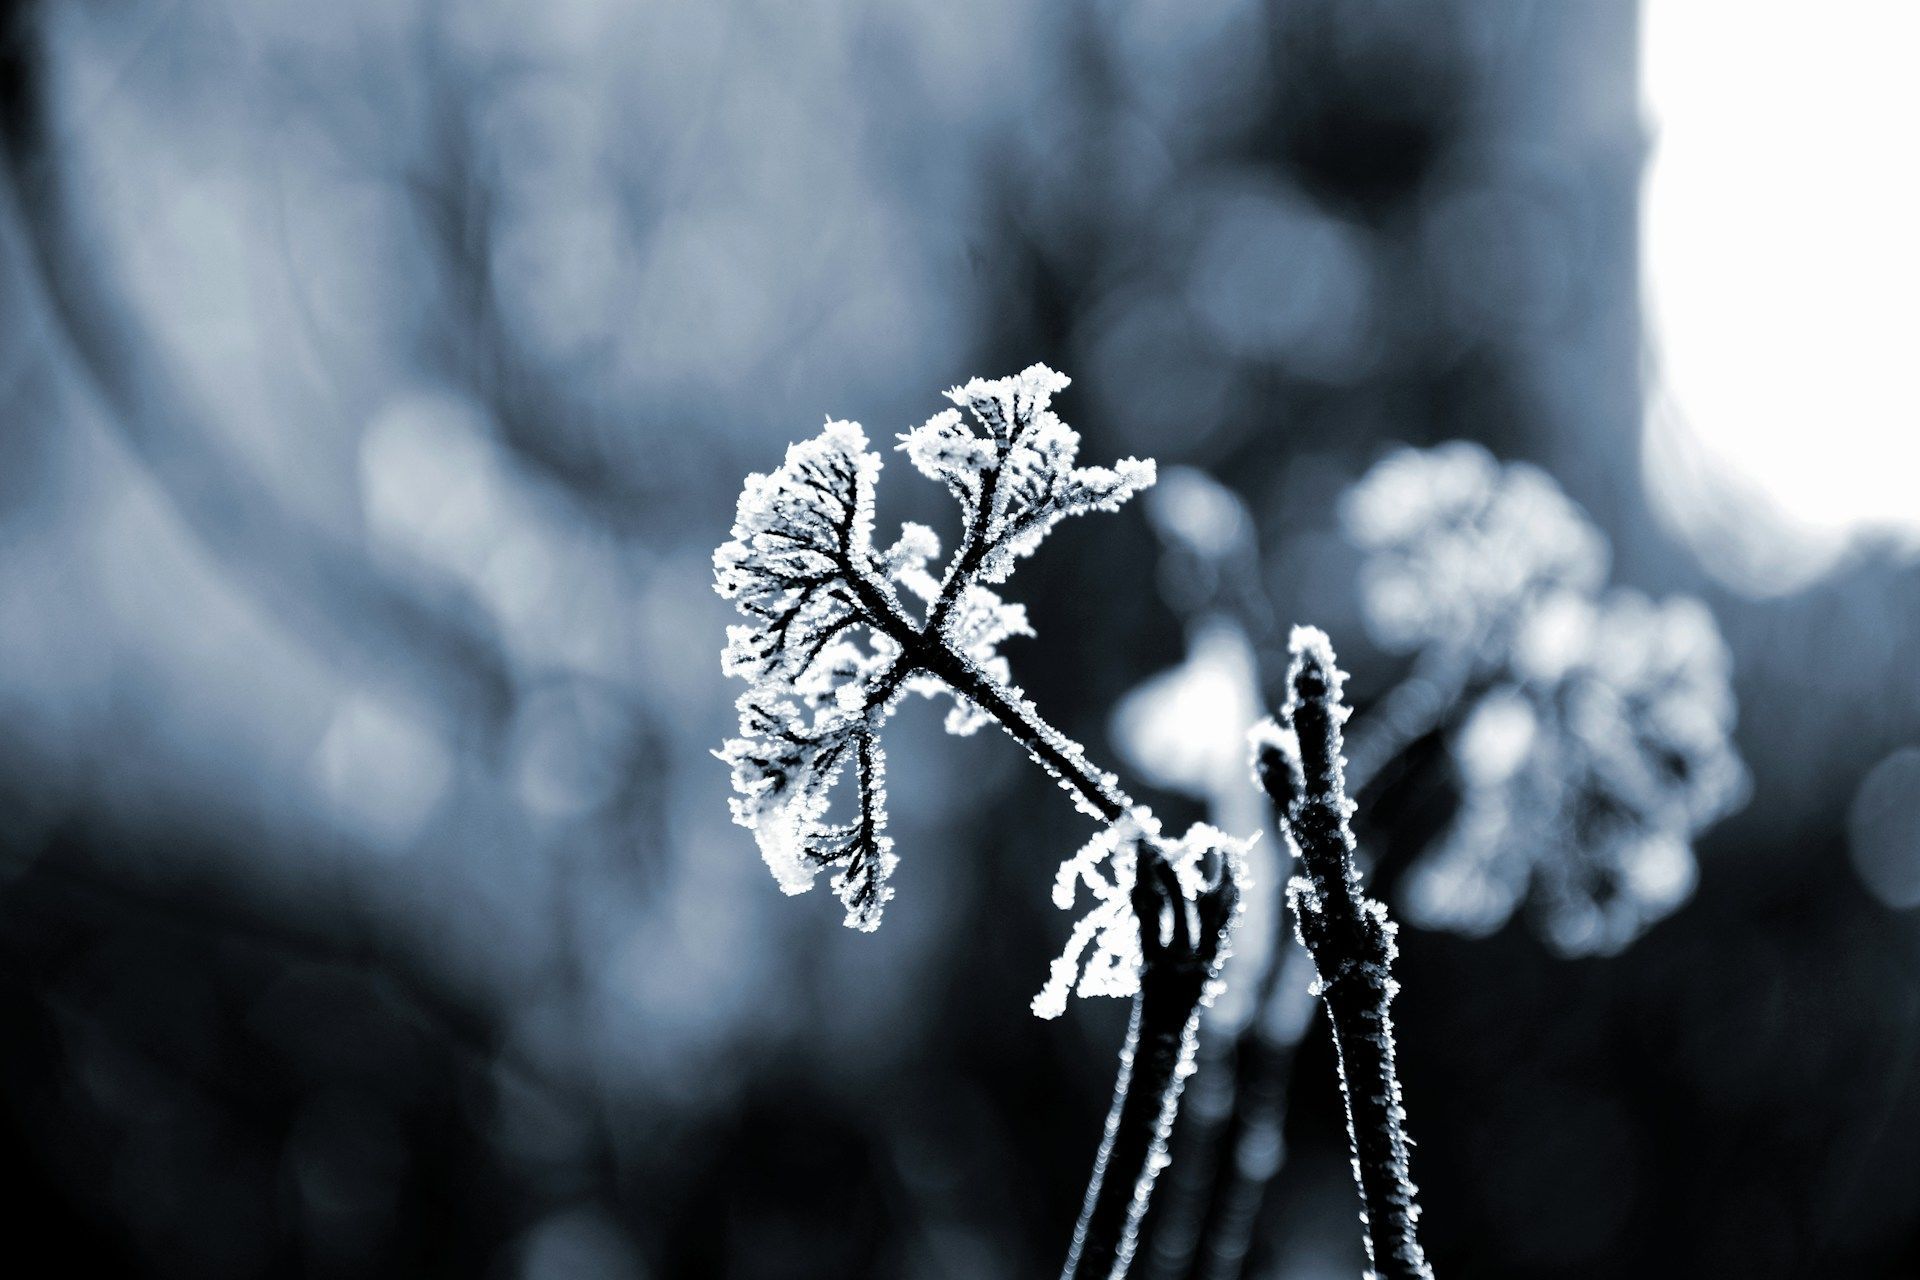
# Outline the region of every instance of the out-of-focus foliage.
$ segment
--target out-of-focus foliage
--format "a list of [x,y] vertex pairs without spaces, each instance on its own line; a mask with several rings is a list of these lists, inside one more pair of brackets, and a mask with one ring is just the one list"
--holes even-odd
[[[1696,600],[1677,597],[1659,605],[1623,590],[1596,603],[1564,598],[1526,626],[1516,665],[1519,679],[1480,694],[1449,744],[1463,792],[1460,815],[1410,878],[1407,906],[1416,920],[1477,935],[1497,929],[1531,893],[1540,927],[1553,947],[1570,954],[1616,952],[1683,903],[1697,879],[1691,839],[1746,798],[1746,771],[1728,743],[1734,719],[1728,657],[1713,619]],[[1551,653],[1533,653],[1532,633],[1564,628]]]
[[1598,596],[1608,562],[1605,538],[1547,475],[1526,464],[1501,465],[1478,445],[1456,441],[1427,451],[1401,449],[1376,464],[1341,500],[1342,527],[1364,554],[1360,575],[1363,616],[1388,648],[1418,650],[1418,678],[1439,685],[1431,728],[1444,727],[1462,794],[1458,817],[1411,873],[1407,904],[1412,920],[1480,936],[1497,929],[1528,899],[1549,943],[1566,954],[1615,953],[1685,901],[1696,879],[1691,839],[1744,800],[1748,775],[1729,741],[1735,718],[1729,657],[1713,617],[1698,599],[1677,596],[1657,605],[1631,590]]
[[1400,449],[1375,465],[1342,499],[1342,524],[1347,536],[1366,554],[1359,575],[1364,615],[1374,637],[1386,648],[1403,651],[1425,648],[1455,650],[1475,663],[1499,665],[1547,596],[1592,594],[1604,579],[1608,563],[1606,541],[1547,474],[1527,464],[1500,465],[1482,446],[1457,440],[1428,450]]
[[[888,728],[900,891],[872,936],[785,903],[727,812],[728,772],[707,754],[735,725],[710,566],[745,476],[830,406],[892,433],[922,420],[925,389],[1038,358],[1076,372],[1087,453],[1205,467],[1245,499],[1276,611],[1333,633],[1363,712],[1406,661],[1369,650],[1333,501],[1386,442],[1467,439],[1551,473],[1612,542],[1615,580],[1707,598],[1730,654],[1753,802],[1698,840],[1699,882],[1686,906],[1604,965],[1560,962],[1524,928],[1473,941],[1407,929],[1396,1017],[1436,1271],[1484,1275],[1912,1273],[1920,1209],[1912,903],[1920,859],[1898,800],[1920,726],[1920,586],[1908,561],[1870,549],[1799,593],[1756,603],[1707,584],[1644,499],[1636,192],[1647,148],[1631,5],[1422,2],[609,5],[32,3],[5,9],[0,56],[0,1153],[17,1176],[10,1244],[115,1274],[688,1277],[1045,1275],[1083,1190],[1125,1010],[1093,1004],[1041,1025],[1024,1008],[1063,928],[1046,889],[1085,825],[1003,742],[944,738],[939,715],[910,703]],[[1020,655],[1022,681],[1097,759],[1119,695],[1177,661],[1199,574],[1157,584],[1144,521],[1066,522],[1020,571],[1023,602],[1047,643]],[[1336,1092],[1302,1092],[1251,1266],[1281,1276],[1357,1272]],[[1423,849],[1454,815],[1409,784],[1370,815]],[[934,487],[901,485],[877,515],[957,533]],[[1385,870],[1413,857],[1371,828]],[[1176,830],[1198,807],[1153,797]]]

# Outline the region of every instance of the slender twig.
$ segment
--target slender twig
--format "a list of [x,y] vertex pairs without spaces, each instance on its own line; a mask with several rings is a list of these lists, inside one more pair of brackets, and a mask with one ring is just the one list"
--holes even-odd
[[1050,773],[1076,793],[1107,822],[1116,821],[1137,806],[1110,776],[1095,769],[1074,741],[1042,718],[1028,700],[1012,696],[951,646],[940,625],[938,606],[924,626],[916,627],[869,570],[849,564],[844,569],[871,622],[902,648],[901,677],[915,666],[935,675],[988,712],[1002,729],[1024,747]]
[[1217,974],[1239,895],[1229,861],[1216,855],[1210,858],[1209,887],[1190,902],[1184,897],[1169,863],[1150,844],[1139,845],[1132,901],[1142,932],[1143,962],[1113,1104],[1065,1267],[1062,1280],[1109,1280],[1127,1275],[1157,1173],[1167,1162],[1167,1148],[1185,1079],[1192,1073],[1202,998]]
[[1264,737],[1256,762],[1261,780],[1283,814],[1303,870],[1289,885],[1289,901],[1302,942],[1313,957],[1339,1060],[1355,1172],[1361,1196],[1364,1238],[1372,1276],[1402,1280],[1430,1280],[1431,1272],[1417,1239],[1418,1204],[1408,1165],[1408,1145],[1388,1006],[1398,987],[1390,972],[1397,948],[1384,905],[1363,896],[1354,862],[1342,753],[1342,724],[1348,713],[1330,643],[1318,629],[1298,628],[1293,635],[1289,693],[1277,730]]
[[[1200,1214],[1163,1273],[1186,1280],[1239,1280],[1250,1255],[1252,1236],[1268,1186],[1280,1168],[1288,1089],[1295,1055],[1311,1024],[1312,1005],[1297,1000],[1299,984],[1286,971],[1305,958],[1281,915],[1275,926],[1281,931],[1255,1001],[1256,1015],[1217,1056],[1233,1062],[1224,1117],[1201,1145],[1211,1170],[1190,1175],[1208,1185],[1196,1200]],[[1347,746],[1346,790],[1357,797],[1387,776],[1391,767],[1413,743],[1443,725],[1457,711],[1470,684],[1471,662],[1465,653],[1449,651],[1422,662],[1369,708]],[[1284,819],[1291,792],[1272,796],[1277,817]],[[1291,787],[1284,771],[1271,777],[1270,786]]]

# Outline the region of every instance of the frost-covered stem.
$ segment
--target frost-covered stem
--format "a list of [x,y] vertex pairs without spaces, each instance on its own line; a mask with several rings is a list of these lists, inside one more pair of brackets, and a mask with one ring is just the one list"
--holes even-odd
[[1388,1006],[1397,987],[1390,973],[1397,946],[1383,904],[1365,899],[1358,882],[1343,773],[1341,725],[1346,716],[1331,647],[1323,633],[1303,628],[1295,631],[1289,700],[1283,714],[1298,746],[1293,756],[1271,744],[1261,751],[1260,772],[1298,847],[1303,872],[1289,888],[1302,942],[1313,957],[1338,1054],[1354,1168],[1361,1195],[1365,1242],[1372,1276],[1426,1280],[1432,1275],[1417,1239],[1418,1204],[1408,1165],[1408,1144]]
[[925,667],[988,712],[999,726],[1023,746],[1051,774],[1109,823],[1134,810],[1134,801],[1108,777],[1093,767],[1077,743],[1044,720],[1026,699],[1014,697],[970,663],[943,644],[929,644],[930,651],[920,655]]
[[[1311,1023],[1311,1005],[1292,1007],[1295,982],[1285,971],[1302,958],[1284,914],[1275,923],[1281,934],[1255,1000],[1256,1013],[1227,1053],[1234,1065],[1230,1109],[1204,1156],[1212,1163],[1211,1192],[1204,1197],[1204,1213],[1168,1275],[1201,1280],[1239,1280],[1249,1253],[1254,1225],[1268,1185],[1279,1169],[1289,1083],[1296,1052]],[[1348,794],[1358,795],[1379,778],[1416,741],[1443,725],[1457,711],[1471,684],[1472,660],[1468,649],[1447,648],[1422,659],[1408,676],[1370,707],[1347,742],[1345,777]],[[1278,820],[1285,820],[1294,784],[1285,771],[1265,776]]]
[[[1238,888],[1225,861],[1215,867],[1213,885],[1189,905],[1181,892],[1170,865],[1148,844],[1140,845],[1133,895],[1134,912],[1141,924],[1144,961],[1119,1070],[1114,1101],[1063,1272],[1063,1280],[1110,1280],[1127,1275],[1156,1176],[1167,1160],[1167,1145],[1186,1078],[1192,1074],[1202,997],[1214,976],[1237,901]],[[1171,939],[1163,937],[1163,920],[1170,924]]]
[[917,629],[873,576],[849,564],[844,568],[857,597],[874,623],[901,647],[906,663],[900,669],[903,673],[912,665],[933,674],[990,714],[998,725],[1025,748],[1034,759],[1108,823],[1135,809],[1134,801],[1106,775],[1094,768],[1076,742],[1044,720],[1028,700],[1011,694],[947,642],[935,617]]

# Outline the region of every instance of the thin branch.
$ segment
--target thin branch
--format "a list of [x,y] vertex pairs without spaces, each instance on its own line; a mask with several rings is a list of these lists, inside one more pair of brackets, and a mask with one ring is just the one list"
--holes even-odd
[[1170,864],[1149,844],[1138,849],[1132,901],[1142,932],[1143,962],[1113,1104],[1063,1273],[1063,1280],[1110,1280],[1127,1275],[1157,1174],[1168,1161],[1167,1148],[1185,1079],[1192,1074],[1202,997],[1216,977],[1239,897],[1230,862],[1215,855],[1208,888],[1190,903],[1184,898]]
[[1408,1165],[1408,1147],[1389,1008],[1397,987],[1390,970],[1396,954],[1395,931],[1382,904],[1363,896],[1355,867],[1342,760],[1342,725],[1349,711],[1341,701],[1341,682],[1328,638],[1316,629],[1297,628],[1292,639],[1293,663],[1279,730],[1264,738],[1257,760],[1259,776],[1284,817],[1304,872],[1289,885],[1289,900],[1302,941],[1312,955],[1337,1050],[1371,1276],[1396,1280],[1432,1280],[1416,1234],[1419,1211]]
[[1077,743],[1042,718],[1028,700],[1014,697],[949,644],[934,618],[918,629],[908,619],[889,590],[869,572],[849,565],[846,573],[872,625],[876,625],[902,649],[905,666],[919,668],[939,678],[987,711],[1001,728],[1023,746],[1049,772],[1078,795],[1107,822],[1114,822],[1137,806],[1110,776],[1094,768]]
[[[1285,971],[1307,960],[1282,915],[1276,921],[1277,945],[1254,1002],[1255,1016],[1217,1056],[1233,1063],[1225,1118],[1198,1142],[1197,1158],[1209,1163],[1210,1173],[1195,1173],[1197,1220],[1175,1244],[1162,1275],[1201,1280],[1239,1280],[1250,1256],[1253,1233],[1266,1189],[1280,1168],[1288,1090],[1295,1055],[1310,1026],[1312,1005],[1297,1001],[1299,982]],[[1464,651],[1448,651],[1416,663],[1414,670],[1370,707],[1347,744],[1345,790],[1356,797],[1381,780],[1412,744],[1445,724],[1456,713],[1471,686],[1471,659]],[[1284,770],[1269,779],[1276,816],[1284,820],[1294,783]],[[1383,898],[1388,896],[1385,880],[1375,886]]]

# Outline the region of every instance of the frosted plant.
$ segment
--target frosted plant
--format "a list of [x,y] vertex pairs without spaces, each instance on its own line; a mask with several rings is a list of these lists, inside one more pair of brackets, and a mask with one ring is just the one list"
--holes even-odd
[[[947,394],[971,411],[984,436],[950,409],[901,438],[916,468],[947,485],[962,506],[967,528],[962,546],[938,581],[927,570],[940,548],[933,530],[910,523],[885,551],[872,545],[874,487],[883,464],[857,423],[831,420],[815,438],[793,445],[778,472],[747,477],[731,539],[715,553],[716,587],[751,623],[729,628],[723,668],[751,685],[739,701],[740,733],[720,754],[733,769],[735,821],[750,829],[782,890],[801,893],[828,867],[852,928],[877,928],[897,862],[886,829],[884,758],[877,735],[904,691],[950,692],[956,701],[946,727],[967,734],[991,717],[981,702],[1004,702],[1009,718],[1028,731],[1027,746],[1091,814],[1111,822],[1124,810],[1109,777],[1091,770],[1079,747],[1039,722],[1009,680],[999,643],[1030,632],[1022,606],[1007,604],[990,588],[1063,517],[1113,508],[1154,480],[1153,463],[1129,458],[1113,469],[1075,467],[1078,438],[1048,407],[1067,379],[1036,365],[1014,379],[973,381]],[[844,824],[825,821],[830,792],[850,764],[856,776],[857,814]]]
[[[1561,954],[1616,952],[1685,901],[1695,880],[1694,837],[1739,804],[1748,784],[1730,739],[1734,716],[1727,657],[1711,615],[1695,600],[1652,603],[1629,591],[1600,596],[1609,558],[1604,537],[1544,472],[1523,464],[1503,465],[1475,444],[1392,452],[1342,497],[1341,523],[1361,552],[1360,602],[1369,630],[1385,649],[1414,655],[1407,677],[1369,707],[1348,742],[1347,788],[1358,795],[1431,733],[1442,743],[1462,800],[1452,823],[1407,867],[1397,900],[1413,921],[1475,935],[1496,930],[1526,903],[1537,931]],[[1283,945],[1252,986],[1261,1012],[1228,1046],[1202,1049],[1236,1064],[1216,1129],[1192,1128],[1182,1140],[1203,1159],[1184,1163],[1154,1243],[1162,1277],[1237,1276],[1246,1257],[1255,1214],[1278,1162],[1287,1082],[1305,1023],[1290,1000],[1298,949]],[[1150,725],[1182,690],[1200,690],[1206,631],[1226,623],[1264,640],[1273,617],[1257,569],[1214,570],[1248,558],[1241,536],[1206,538],[1206,530],[1249,530],[1251,520],[1220,517],[1238,501],[1218,484],[1195,476],[1177,509],[1194,517],[1153,521],[1165,547],[1169,603],[1201,614],[1186,663],[1131,694],[1125,728]],[[1200,774],[1163,743],[1122,739],[1164,786],[1195,793]]]
[[1305,627],[1293,630],[1287,700],[1277,720],[1268,721],[1253,734],[1254,770],[1279,812],[1301,872],[1289,882],[1288,900],[1300,943],[1310,952],[1316,974],[1314,991],[1324,1002],[1338,1057],[1370,1276],[1432,1280],[1416,1231],[1419,1212],[1409,1168],[1409,1151],[1389,1006],[1399,987],[1390,970],[1397,953],[1395,931],[1383,904],[1364,897],[1354,861],[1354,841],[1348,822],[1356,807],[1345,790],[1342,727],[1349,714],[1342,697],[1343,676],[1324,632]]
[[[716,754],[732,768],[734,819],[752,832],[781,889],[800,894],[828,869],[851,928],[877,928],[898,860],[888,835],[881,730],[906,692],[953,697],[945,727],[961,735],[993,722],[1014,738],[1102,828],[1062,869],[1054,897],[1070,910],[1082,884],[1093,900],[1032,1006],[1044,1018],[1063,1012],[1068,994],[1134,996],[1133,1016],[1112,1115],[1067,1265],[1068,1275],[1124,1275],[1191,1060],[1199,1010],[1215,991],[1244,876],[1244,844],[1202,824],[1176,842],[1070,739],[1047,723],[1015,684],[999,645],[1031,631],[1024,610],[994,590],[1063,518],[1116,508],[1155,480],[1154,463],[1127,457],[1111,468],[1078,466],[1079,437],[1050,408],[1067,378],[1037,364],[1014,378],[971,381],[946,393],[955,405],[901,436],[899,445],[918,472],[943,484],[961,508],[959,545],[936,574],[939,539],[925,526],[908,524],[884,550],[874,545],[874,488],[883,465],[858,424],[831,420],[815,438],[791,446],[780,469],[746,479],[730,540],[715,552],[716,587],[748,620],[729,629],[723,669],[750,685],[738,702],[740,733]],[[850,816],[829,818],[835,785],[851,774]]]
[[1476,935],[1497,929],[1528,899],[1546,941],[1565,954],[1615,953],[1686,900],[1695,878],[1692,838],[1744,800],[1747,775],[1729,740],[1734,717],[1729,658],[1710,614],[1697,601],[1679,597],[1657,605],[1634,591],[1618,591],[1597,602],[1565,594],[1536,611],[1516,639],[1513,682],[1497,685],[1474,700],[1448,744],[1462,788],[1462,807],[1452,826],[1409,874],[1406,908],[1421,923]]
[[1482,446],[1457,440],[1425,451],[1403,448],[1383,459],[1344,496],[1340,512],[1348,538],[1366,554],[1359,581],[1365,619],[1376,641],[1389,650],[1405,651],[1443,646],[1496,660],[1529,602],[1543,592],[1562,590],[1591,593],[1605,580],[1608,556],[1605,540],[1547,474],[1525,463],[1500,464]]
[[[1064,1013],[1069,994],[1131,996],[1137,989],[1142,956],[1140,929],[1134,919],[1131,898],[1137,875],[1137,852],[1142,842],[1158,835],[1158,824],[1149,811],[1140,810],[1103,829],[1058,869],[1053,892],[1054,905],[1070,911],[1083,884],[1092,903],[1073,930],[1063,954],[1053,962],[1048,983],[1032,1001],[1033,1012],[1044,1019]],[[1196,899],[1207,891],[1207,858],[1227,849],[1243,855],[1246,844],[1207,824],[1199,822],[1178,842],[1163,843],[1161,851],[1185,899]],[[1081,961],[1091,946],[1093,958]]]
[[1442,728],[1462,793],[1459,816],[1410,872],[1406,906],[1415,921],[1477,935],[1496,930],[1527,900],[1545,940],[1566,955],[1616,952],[1686,899],[1696,878],[1691,839],[1741,802],[1746,776],[1729,740],[1734,717],[1727,655],[1711,616],[1699,602],[1680,597],[1658,606],[1631,591],[1599,596],[1608,560],[1604,538],[1546,474],[1524,464],[1499,464],[1479,446],[1456,442],[1425,451],[1402,449],[1382,460],[1346,494],[1341,511],[1348,536],[1366,553],[1361,572],[1363,613],[1383,647],[1416,650],[1414,672],[1373,708],[1353,748],[1351,771],[1357,790],[1420,735]]

